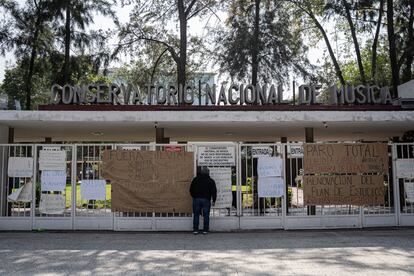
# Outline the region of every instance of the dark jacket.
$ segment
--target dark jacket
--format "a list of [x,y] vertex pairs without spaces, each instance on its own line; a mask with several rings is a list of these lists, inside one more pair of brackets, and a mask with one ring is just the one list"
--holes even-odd
[[216,201],[217,193],[215,181],[208,175],[206,174],[198,174],[192,181],[190,189],[190,193],[193,198],[207,198],[205,199]]

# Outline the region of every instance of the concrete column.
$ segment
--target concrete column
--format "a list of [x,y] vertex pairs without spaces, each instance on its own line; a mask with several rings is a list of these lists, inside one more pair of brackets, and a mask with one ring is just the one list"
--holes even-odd
[[[313,143],[314,141],[314,129],[312,128],[305,128],[305,142],[308,143]],[[308,205],[307,207],[307,211],[308,215],[316,215],[316,206],[312,205]]]
[[4,125],[0,125],[0,144],[4,144],[9,142],[9,127]]
[[156,133],[155,142],[158,143],[164,143],[164,128],[156,128],[155,131],[156,129]]

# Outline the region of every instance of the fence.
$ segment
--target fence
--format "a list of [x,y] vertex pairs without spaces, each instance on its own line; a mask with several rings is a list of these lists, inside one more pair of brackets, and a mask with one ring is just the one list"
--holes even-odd
[[[103,151],[111,149],[167,151],[177,148],[181,151],[192,152],[194,156],[194,174],[199,164],[196,157],[200,147],[217,145],[213,143],[194,143],[190,144],[12,144],[0,145],[0,175],[1,179],[0,202],[0,229],[8,230],[55,229],[67,229],[114,230],[118,231],[129,230],[143,231],[188,230],[192,228],[192,213],[123,212],[111,212],[111,182],[106,182],[106,200],[84,200],[80,192],[80,186],[83,180],[94,179],[101,179],[102,165],[101,156]],[[414,225],[414,202],[412,196],[414,185],[414,176],[396,172],[403,162],[414,159],[414,143],[389,144],[390,169],[388,174],[384,176],[384,185],[386,192],[384,205],[372,206],[338,205],[327,205],[305,206],[303,198],[303,185],[302,180],[303,156],[301,152],[302,143],[245,144],[241,143],[222,143],[218,145],[234,148],[236,163],[231,166],[216,165],[212,167],[225,168],[231,173],[232,197],[232,206],[211,208],[211,230],[266,229],[342,228],[354,228],[378,226],[403,226]],[[285,181],[285,197],[259,197],[257,165],[259,155],[278,156],[283,160],[284,167],[283,177]],[[39,159],[39,154],[42,149],[55,150],[63,150],[66,154],[66,188],[59,192],[42,191],[40,184],[41,174]],[[9,157],[33,157],[33,177],[9,177],[7,170]],[[65,198],[65,212],[58,214],[44,214],[41,210],[41,194],[56,194]],[[9,201],[6,197],[24,185],[31,188],[32,199],[21,203]]]

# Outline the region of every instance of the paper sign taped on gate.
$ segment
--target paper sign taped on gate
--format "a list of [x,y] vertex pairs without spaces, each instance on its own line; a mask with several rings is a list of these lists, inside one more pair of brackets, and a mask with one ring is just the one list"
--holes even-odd
[[8,176],[11,177],[32,177],[33,175],[33,158],[31,157],[10,157],[8,161]]

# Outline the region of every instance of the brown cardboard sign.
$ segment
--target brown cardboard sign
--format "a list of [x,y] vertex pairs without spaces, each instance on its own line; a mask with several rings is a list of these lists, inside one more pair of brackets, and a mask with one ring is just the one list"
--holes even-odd
[[167,212],[192,213],[192,201],[189,192],[190,185],[194,174],[194,160],[193,153],[189,152],[138,151],[120,150],[109,150],[103,152],[103,167],[102,176],[112,181],[112,211],[135,212]]
[[304,144],[304,170],[305,174],[337,173],[379,173],[388,174],[389,167],[388,150],[388,145],[384,143],[354,143],[332,144],[312,144]]
[[384,177],[383,175],[339,175],[313,176],[303,175],[304,189],[304,203],[310,205],[378,205],[385,204],[385,198]]

